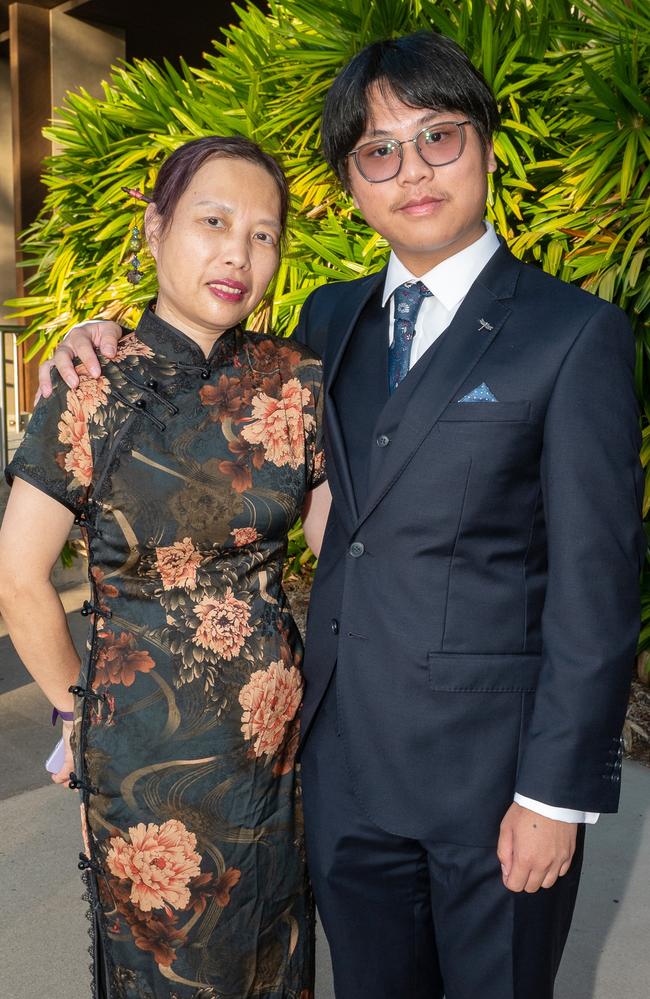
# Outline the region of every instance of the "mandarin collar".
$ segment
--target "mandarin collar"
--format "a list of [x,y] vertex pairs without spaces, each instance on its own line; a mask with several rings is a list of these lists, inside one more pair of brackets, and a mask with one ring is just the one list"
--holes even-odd
[[135,331],[137,337],[154,351],[162,359],[182,365],[205,367],[234,357],[240,345],[243,331],[240,325],[228,329],[215,341],[207,358],[199,345],[185,333],[157,316],[154,310],[156,302],[152,300],[143,311]]

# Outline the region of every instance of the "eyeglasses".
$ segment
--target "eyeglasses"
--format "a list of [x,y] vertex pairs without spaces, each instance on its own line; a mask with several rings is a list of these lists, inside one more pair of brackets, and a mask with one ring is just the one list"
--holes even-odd
[[459,159],[465,146],[465,126],[472,123],[468,120],[458,122],[454,121],[441,122],[424,127],[413,138],[402,141],[392,138],[370,140],[346,154],[352,157],[361,176],[370,183],[379,183],[390,180],[397,176],[401,168],[403,159],[403,147],[412,141],[422,160],[430,166],[439,167],[447,165]]

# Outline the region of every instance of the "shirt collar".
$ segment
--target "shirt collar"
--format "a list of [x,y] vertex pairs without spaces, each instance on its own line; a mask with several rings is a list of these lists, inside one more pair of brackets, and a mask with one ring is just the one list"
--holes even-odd
[[421,281],[442,304],[447,311],[452,311],[467,294],[472,285],[489,260],[499,247],[499,240],[491,223],[485,220],[485,233],[472,244],[443,261],[418,278],[410,272],[392,251],[390,255],[383,293],[382,306],[386,305],[397,287],[408,281]]

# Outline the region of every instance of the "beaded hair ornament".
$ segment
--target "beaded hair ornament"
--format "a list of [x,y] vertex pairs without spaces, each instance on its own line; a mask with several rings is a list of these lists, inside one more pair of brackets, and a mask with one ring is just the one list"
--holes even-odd
[[[142,247],[141,231],[138,225],[134,223],[132,228],[129,246],[131,254],[130,267],[126,275],[127,279],[131,284],[135,285],[139,284],[144,274],[140,268],[140,262],[138,254]],[[139,189],[126,187],[122,187],[122,190],[131,197],[140,202],[151,203],[152,199],[141,192]]]

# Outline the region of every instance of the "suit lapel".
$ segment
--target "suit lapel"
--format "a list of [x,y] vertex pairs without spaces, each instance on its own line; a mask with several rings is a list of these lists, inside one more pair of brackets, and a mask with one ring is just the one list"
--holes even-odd
[[385,280],[385,269],[348,288],[350,294],[342,294],[332,315],[329,326],[332,331],[339,329],[343,331],[337,343],[327,347],[324,360],[325,368],[325,428],[330,459],[328,466],[328,476],[333,494],[341,512],[345,511],[351,526],[358,518],[358,511],[345,443],[333,390],[342,360],[363,308],[380,283]]
[[361,514],[357,527],[369,516],[412,458],[447,406],[454,400],[459,389],[498,334],[511,311],[510,300],[513,296],[521,265],[503,245],[493,256],[475,282],[450,325],[438,342],[433,344],[413,368],[387,403],[379,419],[378,432],[390,432],[391,444],[382,453],[373,455],[367,503]]

